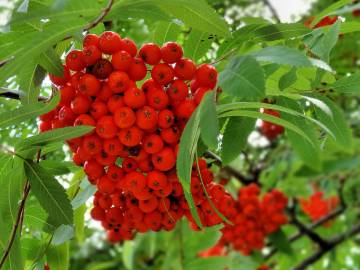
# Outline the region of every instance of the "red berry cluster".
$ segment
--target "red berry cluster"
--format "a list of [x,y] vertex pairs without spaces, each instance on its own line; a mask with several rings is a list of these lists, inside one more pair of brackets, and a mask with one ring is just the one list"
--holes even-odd
[[[93,132],[82,137],[73,139],[68,142],[73,154],[73,160],[78,166],[83,166],[90,182],[97,187],[91,216],[102,223],[103,227],[107,230],[110,241],[115,242],[132,238],[134,232],[157,231],[161,229],[170,230],[175,226],[176,221],[184,215],[190,216],[181,185],[174,171],[179,140],[186,123],[206,92],[214,88],[217,82],[217,72],[213,66],[204,63],[197,67],[192,60],[183,57],[182,47],[174,42],[169,42],[160,47],[154,43],[145,44],[138,50],[134,42],[127,38],[122,38],[116,33],[107,31],[99,36],[90,34],[85,37],[83,43],[83,50],[72,50],[66,57],[63,77],[50,75],[51,81],[60,88],[61,100],[56,109],[40,117],[40,130],[44,131],[66,126],[89,125],[96,127]],[[204,224],[212,225],[222,221],[217,217],[211,217],[210,209],[197,173],[193,172],[191,187],[196,203],[203,214]],[[225,192],[212,183],[212,174],[206,167],[206,161],[200,161],[202,178],[206,187],[214,200],[220,198]],[[145,80],[149,70],[151,76],[141,86],[135,82]]]
[[236,250],[241,251],[244,255],[248,255],[255,250],[260,250],[264,247],[266,236],[277,231],[281,226],[287,223],[287,217],[284,212],[287,202],[287,197],[281,192],[277,190],[273,190],[267,193],[260,199],[260,189],[255,183],[239,189],[238,200],[234,202],[236,215],[231,220],[234,225],[227,225],[222,229],[223,235],[220,241],[223,245],[229,244]]
[[[262,134],[263,135],[270,140],[274,140],[275,139],[281,134],[284,132],[284,127],[267,121],[262,120],[261,123],[260,130]],[[279,112],[269,109],[264,109],[263,112],[264,114],[268,114],[279,118],[281,117]]]
[[[309,216],[312,221],[316,221],[327,215],[337,207],[339,203],[339,199],[338,196],[332,196],[328,198],[324,198],[324,194],[320,191],[317,191],[311,195],[308,199],[301,198],[300,201],[301,208],[304,213]],[[324,224],[325,227],[331,226],[332,222],[329,222]]]

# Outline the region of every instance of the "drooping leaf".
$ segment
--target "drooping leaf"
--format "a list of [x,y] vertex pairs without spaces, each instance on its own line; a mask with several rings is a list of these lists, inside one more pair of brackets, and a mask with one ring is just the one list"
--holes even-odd
[[[300,135],[290,130],[287,130],[287,135],[291,144],[295,151],[306,165],[315,170],[320,170],[321,166],[321,162],[320,147],[319,139],[317,134],[313,127],[310,123],[303,118],[301,118],[287,114],[282,114],[281,117],[290,122],[295,124],[303,130],[306,130],[307,135],[311,139],[312,143],[310,143]],[[294,101],[287,98],[280,98],[279,100],[281,105],[283,105],[288,108],[301,112],[301,107]]]
[[73,126],[69,127],[66,127],[52,130],[44,132],[34,136],[28,138],[22,142],[19,146],[19,148],[24,149],[29,146],[44,146],[53,143],[61,141],[65,141],[74,138],[79,137],[92,131],[95,128],[92,126]]
[[3,128],[9,126],[18,124],[22,122],[46,113],[50,111],[55,108],[58,103],[60,98],[60,94],[56,94],[49,102],[45,103],[40,102],[33,104],[25,105],[13,110],[1,113],[0,116],[0,128]]
[[346,150],[351,151],[352,145],[352,133],[344,116],[343,113],[339,107],[327,97],[316,94],[309,94],[305,96],[312,98],[308,100],[314,105],[314,109],[317,116],[320,122],[321,122],[333,133],[335,137],[335,141]]
[[265,82],[264,73],[261,67],[257,61],[254,58],[247,56],[243,57],[237,57],[231,60],[224,70],[220,73],[219,80],[219,84],[223,89],[223,90],[231,95],[239,98],[243,100],[257,100],[263,98],[265,95]]
[[31,161],[27,160],[25,162],[25,168],[26,174],[29,179],[31,186],[32,191],[42,206],[49,215],[51,221],[56,225],[69,224],[73,224],[73,211],[71,206],[70,201],[63,187],[59,184],[55,178],[51,175],[40,165]]
[[26,104],[33,104],[37,102],[38,102],[38,98],[40,90],[40,88],[39,87],[45,76],[45,73],[43,69],[37,65],[34,60],[33,64],[29,64],[24,67],[21,71],[19,75],[20,97],[21,102],[25,105]]
[[47,160],[43,160],[41,164],[48,172],[55,176],[67,174],[77,169],[78,168],[73,162],[67,161],[63,161]]
[[219,127],[219,122],[217,116],[216,108],[215,99],[216,90],[213,90],[206,93],[204,96],[200,105],[200,131],[201,137],[204,143],[212,149],[216,149],[218,145],[218,137],[220,132]]
[[225,131],[223,135],[221,153],[222,164],[228,164],[239,156],[241,152],[246,146],[248,137],[254,129],[256,119],[241,117],[231,117],[226,125]]
[[66,225],[62,224],[54,231],[53,237],[51,242],[54,246],[58,246],[73,238],[74,236],[74,227],[70,225]]

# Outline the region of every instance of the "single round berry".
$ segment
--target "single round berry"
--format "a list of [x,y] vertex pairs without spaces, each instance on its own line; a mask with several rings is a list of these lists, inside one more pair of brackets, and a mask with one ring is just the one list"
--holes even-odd
[[119,71],[114,71],[109,75],[108,82],[109,86],[112,91],[116,93],[120,93],[124,92],[129,88],[130,84],[130,80],[128,75],[127,74],[127,73]]
[[128,73],[130,78],[135,81],[139,81],[143,80],[146,76],[147,72],[147,70],[146,66],[142,60],[143,59],[138,58],[134,58],[129,68]]
[[82,94],[90,96],[94,96],[100,91],[101,87],[100,81],[94,76],[90,74],[85,74],[79,79],[78,89]]
[[82,51],[78,50],[72,50],[66,57],[66,66],[70,69],[74,71],[79,71],[85,68],[84,54]]
[[87,34],[84,38],[83,42],[83,46],[84,48],[90,46],[94,46],[98,47],[99,45],[99,37],[95,34]]
[[102,56],[101,51],[98,49],[99,48],[93,45],[89,45],[91,46],[84,47],[83,52],[84,55],[83,58],[86,65],[86,66],[90,66],[95,64],[101,57]]
[[128,128],[132,126],[135,122],[136,121],[136,117],[134,112],[131,108],[127,107],[121,107],[117,109],[114,114],[114,120],[116,125],[120,128]]
[[208,64],[201,64],[196,71],[195,79],[197,80],[200,86],[207,87],[211,88],[211,89],[215,87],[217,82],[217,74],[216,68]]
[[161,63],[154,66],[151,72],[151,75],[155,82],[159,83],[161,85],[166,85],[170,83],[173,80],[174,76],[174,70],[167,64]]
[[111,62],[115,70],[124,71],[128,71],[131,65],[133,60],[131,56],[128,52],[122,50],[112,55],[112,57]]
[[161,59],[162,55],[161,56],[161,51],[159,46],[153,43],[147,43],[142,46],[139,51],[139,57],[146,63],[150,65],[155,65],[159,63]]
[[161,51],[162,58],[165,63],[171,64],[177,62],[181,59],[183,55],[183,51],[181,46],[175,42],[167,42],[162,46]]
[[136,113],[136,125],[140,128],[144,130],[150,130],[156,127],[158,118],[156,111],[151,107],[147,106],[142,107],[144,108],[139,109]]
[[107,31],[103,33],[102,33],[99,39],[99,48],[103,53],[108,54],[113,54],[117,52],[121,49],[121,37],[116,33],[111,31]]
[[174,69],[175,75],[178,78],[182,80],[191,80],[194,78],[196,70],[196,66],[192,60],[188,59],[180,59],[176,64]]
[[111,63],[106,59],[100,59],[98,60],[97,60],[91,70],[92,74],[96,76],[97,78],[102,79],[106,79],[112,73],[113,69],[113,67]]
[[115,137],[117,134],[117,127],[115,124],[113,116],[102,116],[98,121],[96,127],[96,132],[100,138],[109,139]]

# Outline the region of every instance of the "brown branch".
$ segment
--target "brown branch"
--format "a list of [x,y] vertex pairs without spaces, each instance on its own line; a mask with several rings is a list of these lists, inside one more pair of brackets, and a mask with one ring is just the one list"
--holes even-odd
[[11,250],[11,248],[15,239],[16,234],[19,227],[20,221],[25,207],[25,203],[28,196],[30,190],[30,186],[29,181],[26,181],[26,183],[24,189],[23,195],[18,211],[16,220],[14,224],[11,232],[10,239],[3,255],[0,262],[0,270],[5,263],[5,262]]
[[231,166],[222,166],[222,163],[221,158],[214,153],[210,151],[206,151],[204,154],[205,159],[206,158],[210,158],[215,160],[214,163],[220,167],[222,167],[222,170],[236,178],[242,183],[245,185],[247,185],[251,183],[257,182],[257,178],[253,176],[251,176],[249,177],[242,174]]
[[355,235],[360,233],[360,224],[354,225],[351,229],[346,232],[342,233],[328,241],[329,246],[327,249],[321,248],[314,253],[303,261],[298,265],[293,268],[293,270],[304,270],[308,268],[309,266],[313,264],[319,260],[327,253],[338,245],[339,245],[350,237],[355,236]]
[[275,19],[277,23],[281,22],[280,18],[276,10],[273,6],[269,0],[262,0],[265,5],[266,6],[267,6]]
[[[11,90],[9,89],[8,91],[4,92],[0,92],[0,97],[8,98],[11,99],[20,100],[20,96],[21,96],[20,92]],[[39,96],[38,99],[38,101],[48,101],[48,98],[47,98],[43,96]]]
[[[23,221],[23,219],[25,212],[25,204],[31,188],[29,180],[26,180],[25,186],[24,187],[23,194],[18,211],[16,220],[14,224],[10,235],[10,239],[3,255],[0,262],[0,270],[4,264],[5,264],[6,260],[9,255],[15,239],[18,228],[19,228],[21,233]],[[41,156],[41,150],[37,150],[36,162],[39,163]]]

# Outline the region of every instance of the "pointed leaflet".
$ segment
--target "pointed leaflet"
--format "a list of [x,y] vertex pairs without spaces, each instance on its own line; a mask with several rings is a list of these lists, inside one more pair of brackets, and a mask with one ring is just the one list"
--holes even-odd
[[265,95],[265,82],[264,73],[261,67],[257,61],[253,58],[249,56],[240,56],[242,57],[237,57],[231,60],[224,70],[220,73],[219,80],[219,84],[223,89],[223,90],[231,95],[239,98],[243,100],[257,100],[263,98]]
[[198,30],[194,29],[192,29],[185,42],[184,43],[184,55],[189,58],[197,62],[200,58],[204,57],[211,47],[211,45],[215,37],[212,35],[206,32],[202,32]]
[[348,95],[355,95],[360,96],[360,72],[358,72],[354,74],[353,75],[344,77],[337,81],[329,87],[336,90],[339,93],[347,94]]
[[63,68],[61,60],[59,56],[58,56],[53,48],[49,48],[48,50],[42,53],[41,54],[38,60],[38,63],[47,71],[52,74],[60,77],[63,76]]
[[0,114],[0,128],[3,128],[9,126],[18,124],[22,122],[27,121],[30,119],[46,113],[50,111],[55,108],[59,101],[60,97],[58,93],[47,103],[38,102],[34,104],[25,105],[11,111],[4,112]]
[[[25,177],[22,160],[2,154],[0,156],[1,163],[0,182],[1,189],[0,204],[0,254],[2,254],[8,245],[14,224],[16,222],[19,209],[19,201],[21,201]],[[5,264],[5,269],[20,270],[24,269],[23,264],[19,239],[19,229],[16,233],[14,243]]]
[[295,255],[294,254],[294,250],[293,250],[289,241],[286,234],[281,230],[276,231],[276,232],[269,235],[269,239],[275,248],[276,248],[281,252],[289,256]]
[[47,131],[34,136],[28,138],[21,142],[19,146],[19,149],[26,149],[26,147],[33,146],[44,146],[53,143],[61,141],[65,141],[73,138],[80,137],[83,135],[88,133],[94,129],[94,126],[74,126],[72,127],[66,127]]
[[26,173],[31,185],[31,189],[42,206],[46,211],[49,215],[50,220],[56,225],[67,224],[73,224],[73,212],[71,204],[69,199],[63,187],[58,183],[56,179],[45,170],[42,166],[31,161],[26,159],[25,164]]
[[20,89],[20,99],[23,104],[33,104],[37,102],[40,91],[40,85],[45,77],[45,71],[33,61],[33,63],[30,63],[23,68],[22,68],[20,74],[19,72],[18,78]]
[[280,90],[283,90],[289,87],[294,84],[297,80],[297,70],[294,66],[290,71],[284,74],[279,80],[278,85]]
[[339,20],[327,29],[325,28],[320,28],[316,30],[310,35],[306,36],[304,39],[305,44],[309,47],[310,51],[321,58],[323,60],[328,63],[329,61],[330,53],[333,48],[336,44],[338,40],[340,29],[340,20]]
[[220,132],[219,127],[219,122],[217,116],[216,108],[215,99],[216,90],[213,90],[206,93],[205,94],[200,105],[200,127],[201,137],[204,143],[208,146],[213,149],[217,149],[218,143],[218,136]]
[[[290,130],[287,130],[287,136],[291,144],[295,151],[306,165],[315,170],[321,170],[321,163],[320,146],[319,142],[318,135],[312,125],[311,125],[303,118],[298,117],[287,114],[281,114],[282,118],[294,124],[303,130],[305,130],[312,142],[310,143],[300,135]],[[299,104],[294,101],[284,97],[279,99],[279,104],[291,109],[301,112],[301,108]]]
[[227,123],[225,129],[221,145],[221,156],[222,164],[224,165],[228,164],[239,156],[241,152],[245,147],[247,143],[247,139],[250,134],[254,129],[255,124],[256,120],[254,119],[242,117],[231,117]]
[[352,147],[352,132],[345,118],[343,113],[339,107],[327,97],[317,94],[308,94],[306,96],[310,102],[314,105],[314,109],[318,119],[334,134],[336,143],[341,146],[347,151],[351,151]]
[[200,135],[200,130],[199,126],[200,118],[200,108],[198,107],[193,113],[188,122],[186,126],[180,139],[179,150],[177,158],[176,167],[177,174],[180,182],[184,190],[184,194],[189,206],[191,213],[200,229],[202,226],[200,219],[196,210],[197,208],[194,203],[194,201],[190,189],[192,166],[194,161],[195,153],[197,150],[197,143],[199,139]]

